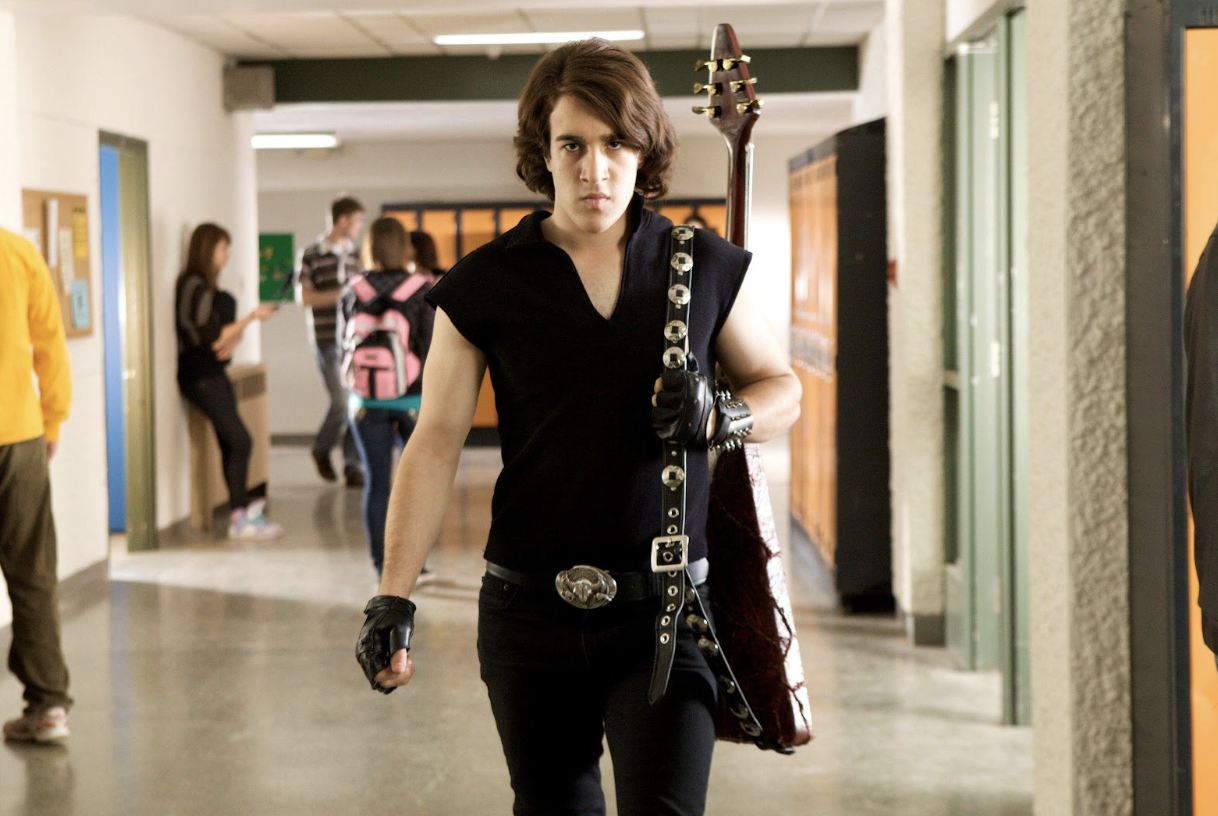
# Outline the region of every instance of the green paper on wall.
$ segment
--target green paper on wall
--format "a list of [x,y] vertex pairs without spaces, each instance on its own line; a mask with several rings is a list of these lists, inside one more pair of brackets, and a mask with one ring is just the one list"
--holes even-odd
[[293,285],[294,265],[294,238],[293,234],[261,233],[259,237],[259,298],[262,303],[289,302],[294,299]]

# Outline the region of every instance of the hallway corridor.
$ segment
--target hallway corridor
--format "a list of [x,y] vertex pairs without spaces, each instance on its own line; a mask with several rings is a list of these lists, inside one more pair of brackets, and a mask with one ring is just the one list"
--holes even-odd
[[[465,816],[510,813],[511,793],[474,651],[476,601],[498,452],[486,449],[466,450],[440,542],[428,562],[439,578],[415,594],[419,609],[414,653],[418,672],[410,687],[385,698],[369,691],[352,655],[365,601],[376,589],[359,519],[359,493],[318,483],[305,448],[276,448],[272,455],[272,515],[289,533],[271,545],[192,540],[148,554],[115,555],[108,591],[65,608],[64,633],[76,701],[70,742],[62,748],[6,745],[0,751],[0,816],[79,814],[90,816],[243,816],[265,814],[340,816],[389,812],[422,816]],[[909,648],[894,620],[837,615],[812,566],[794,559],[792,592],[818,738],[789,758],[762,752],[750,746],[718,744],[711,782],[708,815],[811,814],[818,816],[1028,816],[1032,797],[1031,730],[1001,727],[997,677],[955,671],[944,650]],[[0,682],[3,716],[17,713],[21,688],[7,673]],[[772,489],[784,519],[786,486],[776,474]],[[612,812],[611,768],[605,757],[606,786]]]

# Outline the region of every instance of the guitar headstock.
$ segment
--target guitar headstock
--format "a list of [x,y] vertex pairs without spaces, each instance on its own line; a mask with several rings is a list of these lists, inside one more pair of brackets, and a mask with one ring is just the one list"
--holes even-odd
[[763,101],[757,97],[754,88],[756,77],[751,77],[748,68],[750,58],[742,53],[732,26],[728,24],[718,24],[712,42],[711,59],[698,61],[695,71],[707,70],[709,74],[708,82],[695,84],[694,93],[708,93],[707,105],[693,107],[693,112],[704,114],[733,146],[747,141],[753,125],[763,105]]

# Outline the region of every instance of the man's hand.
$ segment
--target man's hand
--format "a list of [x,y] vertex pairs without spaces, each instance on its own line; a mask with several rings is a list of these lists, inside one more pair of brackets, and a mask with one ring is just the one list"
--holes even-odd
[[676,441],[684,445],[706,446],[713,426],[715,394],[704,376],[699,375],[696,360],[690,355],[690,370],[666,370],[655,384],[655,393],[652,399],[652,423],[657,436],[666,441]]
[[407,684],[414,673],[413,664],[408,652],[414,625],[415,604],[407,599],[392,595],[378,595],[371,599],[365,608],[366,620],[357,642],[356,657],[373,689],[387,695],[397,687]]
[[56,453],[59,444],[58,440],[46,440],[46,446],[47,460],[50,461]]

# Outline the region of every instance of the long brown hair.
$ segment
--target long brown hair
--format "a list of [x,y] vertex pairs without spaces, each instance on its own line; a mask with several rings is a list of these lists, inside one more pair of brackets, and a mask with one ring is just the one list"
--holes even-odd
[[434,240],[430,234],[424,231],[412,231],[409,237],[414,248],[416,265],[420,268],[430,273],[442,273],[446,270],[440,268],[437,248]]
[[195,275],[202,276],[210,289],[215,290],[219,270],[214,267],[214,254],[216,246],[221,242],[232,243],[229,232],[217,224],[206,222],[197,226],[192,233],[187,254],[186,264],[180,277]]
[[375,220],[368,231],[371,261],[374,266],[382,270],[391,270],[404,268],[410,254],[411,246],[407,232],[401,222],[391,217],[382,217]]
[[522,93],[518,107],[518,130],[514,140],[517,156],[517,174],[530,189],[554,200],[553,178],[544,161],[550,150],[550,116],[559,98],[565,95],[578,101],[611,127],[620,141],[640,154],[636,189],[650,200],[666,195],[676,155],[677,138],[649,71],[637,57],[614,43],[598,38],[567,43],[546,55],[537,63]]

